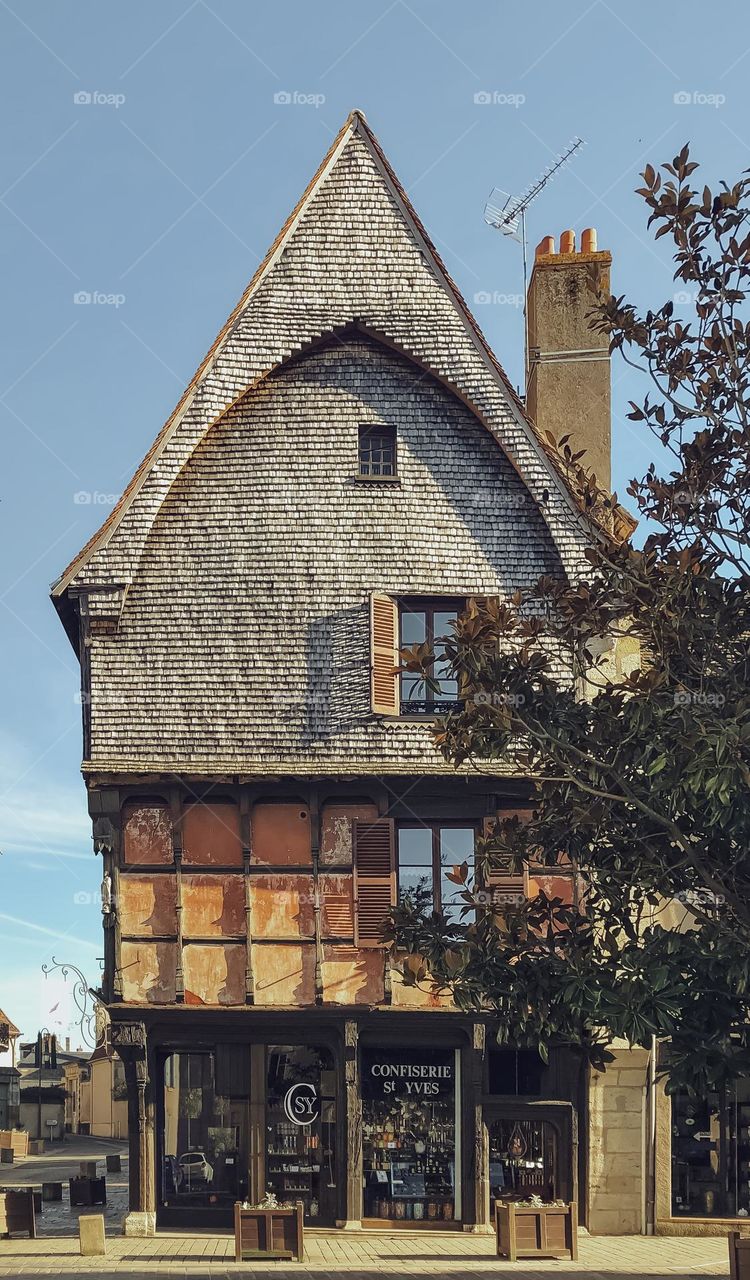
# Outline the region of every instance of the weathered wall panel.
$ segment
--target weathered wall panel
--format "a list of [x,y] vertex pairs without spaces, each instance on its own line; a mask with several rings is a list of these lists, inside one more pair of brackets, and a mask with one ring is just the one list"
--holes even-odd
[[239,944],[211,945],[189,944],[184,947],[183,958],[185,993],[185,1003],[232,1005],[244,1003],[244,981],[246,957],[245,947]]
[[325,945],[322,970],[324,1001],[339,1004],[380,1004],[384,998],[384,954],[377,949],[359,950],[351,946]]
[[120,967],[124,1000],[143,1003],[164,1004],[174,1003],[176,991],[176,970],[177,948],[176,943],[164,942],[122,941]]
[[251,933],[254,938],[281,938],[312,937],[314,933],[314,893],[312,876],[291,874],[283,875],[266,875],[254,874],[251,879],[250,899],[251,903]]
[[243,877],[236,875],[185,874],[182,878],[183,935],[190,938],[209,938],[245,934],[245,902]]
[[168,808],[164,805],[159,805],[135,802],[125,806],[123,814],[123,838],[124,860],[128,865],[145,864],[166,864],[173,861],[171,816]]
[[310,817],[309,811],[305,805],[281,803],[259,803],[254,806],[252,814],[252,862],[276,866],[307,865],[312,864]]
[[183,862],[187,865],[202,865],[225,866],[242,865],[242,848],[239,811],[236,805],[220,803],[190,805],[186,810],[183,821]]
[[313,945],[285,944],[264,944],[252,946],[252,962],[255,979],[255,996],[257,1005],[282,1005],[297,1006],[314,1003],[315,993],[314,983],[315,963],[315,951]]
[[364,802],[359,804],[345,804],[329,803],[324,806],[322,811],[320,857],[321,865],[342,865],[351,864],[353,859],[352,834],[352,823],[355,819],[366,821],[377,819],[378,813],[376,805]]
[[176,880],[173,875],[165,874],[148,876],[131,874],[120,876],[119,893],[119,918],[121,931],[123,935],[152,936],[175,935],[177,928],[176,895]]

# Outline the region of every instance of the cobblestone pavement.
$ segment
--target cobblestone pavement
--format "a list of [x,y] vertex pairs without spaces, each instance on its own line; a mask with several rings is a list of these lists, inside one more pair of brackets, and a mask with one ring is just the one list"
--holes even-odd
[[159,1234],[156,1238],[140,1240],[108,1235],[106,1258],[81,1258],[76,1240],[40,1238],[35,1241],[19,1238],[0,1242],[0,1276],[60,1275],[71,1280],[111,1275],[127,1280],[141,1280],[145,1277],[233,1277],[244,1275],[287,1280],[326,1280],[347,1274],[354,1280],[378,1280],[387,1275],[429,1276],[436,1280],[472,1280],[489,1274],[510,1273],[518,1280],[541,1280],[553,1274],[564,1274],[568,1280],[669,1280],[676,1276],[689,1280],[728,1275],[727,1246],[725,1239],[647,1239],[639,1237],[580,1238],[580,1261],[523,1261],[513,1264],[496,1259],[491,1236],[427,1233],[382,1234],[306,1232],[304,1264],[262,1262],[235,1264],[230,1236]]
[[[59,1181],[63,1183],[63,1201],[43,1202],[42,1213],[37,1218],[37,1233],[40,1238],[67,1236],[78,1237],[78,1218],[82,1213],[104,1213],[107,1233],[119,1234],[128,1205],[128,1176],[127,1143],[81,1135],[68,1135],[63,1141],[48,1143],[45,1153],[40,1156],[29,1156],[12,1164],[0,1166],[0,1187],[41,1188],[42,1182]],[[84,1161],[98,1161],[97,1173],[106,1175],[107,1205],[88,1209],[70,1208],[68,1179],[79,1173],[79,1162]],[[106,1158],[107,1154],[120,1154],[122,1171],[118,1173],[106,1173]],[[0,1239],[0,1264],[1,1268],[4,1242]]]

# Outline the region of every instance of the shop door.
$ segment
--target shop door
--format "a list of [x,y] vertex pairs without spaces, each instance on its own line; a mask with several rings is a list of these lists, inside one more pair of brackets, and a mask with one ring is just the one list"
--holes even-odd
[[490,1203],[491,1220],[494,1220],[495,1203],[499,1200],[522,1200],[537,1195],[547,1202],[559,1197],[558,1136],[555,1127],[543,1119],[511,1113],[487,1118]]
[[281,1203],[303,1202],[305,1225],[333,1226],[337,1218],[338,1193],[336,1175],[335,1071],[332,1053],[324,1047],[269,1045],[267,1051],[265,1187]]

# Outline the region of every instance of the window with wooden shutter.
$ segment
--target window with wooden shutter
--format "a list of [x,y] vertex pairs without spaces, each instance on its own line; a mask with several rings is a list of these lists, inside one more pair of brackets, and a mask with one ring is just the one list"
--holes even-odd
[[381,818],[374,821],[353,821],[355,922],[355,946],[372,947],[382,945],[381,928],[392,907],[396,904],[395,834],[393,819]]
[[[494,854],[492,864],[485,863],[483,870],[483,883],[486,890],[491,894],[493,906],[501,908],[505,905],[511,905],[521,903],[528,895],[529,881],[527,865],[519,870],[510,856]],[[527,821],[531,813],[529,809],[501,810],[495,816],[485,819],[484,826],[485,839],[494,835],[496,823],[501,820],[515,816],[522,822]]]
[[371,637],[371,704],[373,712],[377,714],[398,716],[400,711],[399,698],[399,677],[395,669],[399,663],[398,649],[399,641],[398,609],[395,601],[385,594],[373,593],[371,597],[370,627]]

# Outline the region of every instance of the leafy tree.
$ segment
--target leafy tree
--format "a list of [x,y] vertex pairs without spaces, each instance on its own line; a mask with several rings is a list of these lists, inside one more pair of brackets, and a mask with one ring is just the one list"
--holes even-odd
[[[544,891],[513,905],[492,899],[464,865],[453,872],[463,906],[459,920],[441,920],[407,897],[396,908],[386,934],[403,955],[405,980],[445,987],[462,1009],[497,1011],[500,1037],[519,1045],[568,1044],[596,1067],[606,1063],[613,1036],[646,1046],[660,1037],[670,1088],[707,1089],[749,1071],[750,863],[750,695],[748,691],[750,447],[750,324],[745,307],[750,271],[749,178],[714,192],[691,185],[696,166],[686,148],[659,172],[647,166],[640,190],[657,238],[672,237],[676,279],[693,300],[688,319],[669,302],[643,315],[623,297],[592,297],[591,323],[650,383],[628,416],[640,431],[654,433],[668,462],[631,482],[628,491],[649,531],[640,549],[610,532],[586,553],[591,571],[576,584],[544,577],[528,595],[472,601],[447,641],[447,655],[465,695],[461,708],[436,725],[435,739],[447,760],[529,779],[529,820],[505,819],[480,843],[483,868],[529,866],[543,874],[580,869],[585,891],[579,899]],[[566,437],[556,443],[572,482],[603,527],[619,528],[617,498],[603,493]],[[402,651],[403,666],[431,684],[430,656],[422,646]]]

